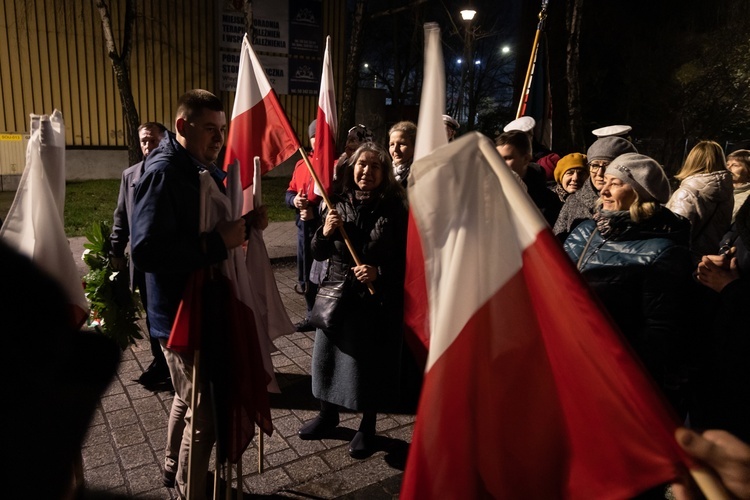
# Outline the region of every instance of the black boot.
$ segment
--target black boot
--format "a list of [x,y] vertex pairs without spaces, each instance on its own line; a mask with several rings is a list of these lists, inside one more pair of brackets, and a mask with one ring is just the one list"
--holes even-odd
[[363,459],[369,457],[375,452],[374,445],[376,417],[376,412],[365,412],[359,427],[359,429],[350,443],[349,449],[349,453],[352,458],[359,459]]
[[324,438],[339,425],[339,414],[337,406],[327,402],[321,401],[321,411],[318,416],[303,425],[298,432],[298,436],[303,440],[315,440]]

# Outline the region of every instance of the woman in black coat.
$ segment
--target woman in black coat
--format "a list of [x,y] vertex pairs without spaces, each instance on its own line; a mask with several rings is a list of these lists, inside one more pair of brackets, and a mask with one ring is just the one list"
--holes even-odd
[[[343,190],[332,197],[335,209],[323,212],[324,223],[313,236],[312,250],[315,260],[328,260],[328,280],[348,282],[343,299],[347,313],[341,325],[329,330],[317,329],[312,360],[312,393],[322,402],[320,415],[304,425],[298,432],[301,439],[320,439],[339,424],[339,406],[363,413],[362,421],[349,449],[350,455],[358,459],[371,455],[377,410],[398,400],[401,357],[403,312],[403,290],[407,217],[406,193],[395,179],[388,154],[383,148],[369,142],[360,146],[354,154],[345,171]],[[357,266],[338,229],[344,228],[362,264]],[[368,284],[374,288],[375,294],[368,292]]]

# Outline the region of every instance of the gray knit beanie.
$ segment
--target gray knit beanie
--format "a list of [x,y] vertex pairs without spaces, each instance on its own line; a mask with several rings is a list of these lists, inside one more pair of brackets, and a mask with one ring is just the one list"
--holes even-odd
[[635,147],[629,140],[616,136],[608,136],[596,140],[589,148],[587,152],[587,159],[590,163],[595,160],[607,160],[611,161],[622,154],[629,153],[638,153]]
[[664,204],[669,200],[671,192],[670,186],[666,175],[659,163],[647,156],[636,153],[626,153],[615,158],[607,168],[606,174],[614,177],[630,185],[637,193],[641,202],[655,201]]
[[314,138],[316,134],[316,124],[317,120],[315,118],[310,124],[308,128],[308,137],[310,138]]

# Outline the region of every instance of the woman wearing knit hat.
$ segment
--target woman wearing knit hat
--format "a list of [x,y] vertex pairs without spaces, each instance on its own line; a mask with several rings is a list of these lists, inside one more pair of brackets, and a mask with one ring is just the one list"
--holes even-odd
[[586,155],[579,153],[572,153],[563,157],[558,161],[554,171],[555,186],[551,188],[559,197],[562,203],[573,193],[583,187],[588,173],[587,159]]
[[687,366],[685,352],[690,326],[689,304],[698,285],[691,280],[692,265],[688,246],[690,230],[689,222],[661,205],[669,199],[670,187],[665,173],[656,161],[644,155],[629,153],[615,158],[607,168],[594,219],[582,222],[570,234],[564,244],[564,248],[601,301],[676,410],[684,415],[686,407],[685,387]]
[[579,190],[567,198],[560,212],[554,225],[553,232],[563,242],[567,236],[576,225],[593,217],[595,204],[599,197],[599,192],[604,185],[604,176],[610,162],[620,155],[637,151],[632,143],[621,137],[603,137],[594,142],[587,151],[587,157],[589,173],[589,181],[584,183]]
[[667,207],[677,214],[689,219],[691,223],[691,246],[694,262],[697,263],[703,255],[713,254],[718,247],[721,238],[730,228],[734,203],[732,175],[726,168],[726,160],[721,146],[713,141],[700,141],[689,153],[683,166],[674,177],[681,181],[680,186],[668,201]]

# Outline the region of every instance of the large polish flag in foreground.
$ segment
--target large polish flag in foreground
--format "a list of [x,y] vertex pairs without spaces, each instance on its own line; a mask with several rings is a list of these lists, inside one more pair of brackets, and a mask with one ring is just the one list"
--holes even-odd
[[[336,150],[336,137],[338,129],[338,124],[333,73],[331,63],[331,55],[330,51],[331,37],[327,35],[321,78],[321,83],[316,122],[315,147],[313,151],[313,158],[312,165],[322,186],[320,187],[329,195],[334,174],[335,163],[337,159]],[[318,195],[322,195],[316,184],[314,192]]]
[[[420,106],[414,158],[415,161],[433,152],[436,148],[448,144],[442,116],[445,112],[445,77],[444,60],[441,45],[440,26],[435,23],[426,23],[424,27],[425,43],[423,81],[421,100],[424,104]],[[427,299],[424,287],[424,267],[421,260],[422,251],[408,253],[404,288],[405,340],[419,364],[422,368],[426,360],[429,341],[428,327],[424,304]],[[419,246],[419,236],[410,210],[407,233],[407,240],[414,246]]]
[[242,186],[244,195],[243,214],[253,210],[252,190],[254,157],[260,157],[262,174],[266,173],[293,155],[300,147],[297,137],[277,97],[266,76],[263,68],[248,39],[246,34],[242,41],[237,87],[224,160],[224,170],[236,160],[240,160]]
[[677,424],[659,394],[604,313],[525,192],[512,175],[488,138],[472,132],[414,163],[409,180],[409,201],[418,241],[408,241],[408,253],[422,252],[417,260],[424,263],[424,316],[428,317],[430,337],[426,372],[400,498],[626,498],[677,477],[686,461],[673,437]]
[[77,328],[82,326],[89,314],[89,306],[83,290],[82,280],[71,252],[70,245],[64,231],[65,175],[65,134],[62,113],[56,109],[51,115],[31,115],[30,126],[31,133],[26,152],[26,164],[13,202],[0,231],[0,236],[10,247],[27,256],[38,266],[59,283],[68,298],[71,326]]

